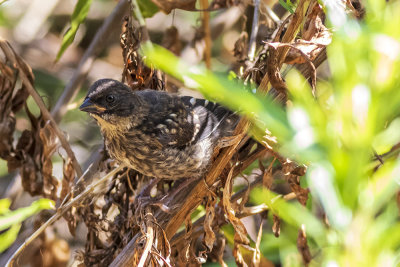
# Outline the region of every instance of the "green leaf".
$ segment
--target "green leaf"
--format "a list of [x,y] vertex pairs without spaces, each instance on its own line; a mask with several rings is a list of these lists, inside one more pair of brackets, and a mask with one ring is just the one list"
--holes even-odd
[[10,204],[11,206],[11,201],[9,199],[5,198],[6,199],[0,199],[0,215],[6,213],[4,212],[8,212],[9,210]]
[[0,253],[1,253],[9,247],[15,240],[16,239],[20,229],[21,225],[22,224],[13,224],[10,229],[0,235]]
[[2,214],[0,217],[0,231],[4,230],[12,226],[21,222],[27,218],[37,213],[42,210],[47,209],[54,209],[54,201],[47,199],[39,199],[31,204],[31,206],[22,208]]
[[152,17],[155,14],[159,11],[158,7],[150,0],[138,0],[138,5],[141,12],[144,18]]
[[291,0],[286,0],[286,2],[283,0],[279,0],[279,3],[288,11],[292,14],[294,13],[294,9],[293,11],[294,5],[289,1]]
[[57,59],[58,61],[65,51],[72,43],[75,37],[75,36],[80,24],[84,21],[87,16],[90,7],[92,2],[92,0],[79,0],[76,5],[72,15],[71,18],[71,25],[69,29],[64,36],[62,42],[60,49],[56,57],[56,61]]

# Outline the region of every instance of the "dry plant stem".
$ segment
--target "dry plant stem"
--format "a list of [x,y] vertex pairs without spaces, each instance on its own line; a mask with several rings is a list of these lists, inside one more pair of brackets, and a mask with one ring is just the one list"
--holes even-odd
[[[287,29],[280,43],[291,43],[295,38],[298,32],[304,16],[303,16],[307,9],[310,4],[310,2],[315,0],[299,0],[296,10],[292,17]],[[280,69],[288,51],[289,51],[290,47],[283,47],[278,49],[277,54],[278,59],[277,64],[276,68]],[[267,73],[263,78],[258,89],[263,92],[267,92],[268,88],[269,78]]]
[[253,61],[255,56],[256,46],[256,37],[258,32],[259,24],[259,10],[260,0],[253,0],[254,4],[254,9],[253,16],[252,27],[249,44],[249,51],[248,53],[250,61]]
[[[151,222],[147,225],[146,238],[146,243],[142,254],[139,262],[138,267],[142,267],[145,266],[146,261],[149,254],[150,254],[153,242],[154,236],[154,230]],[[152,213],[150,208],[148,207],[147,206],[145,216],[152,216]]]
[[[213,18],[210,22],[210,37],[215,40],[219,36],[224,32],[232,27],[240,18],[243,13],[244,9],[245,8],[242,5],[236,6],[230,8]],[[197,41],[193,44],[189,44],[183,49],[182,54],[182,58],[186,61],[192,64],[196,64],[202,60],[203,58],[205,46],[203,43],[205,41],[202,39]]]
[[[211,38],[210,27],[209,23],[210,19],[209,11],[202,11],[202,19],[203,25],[202,23],[204,33],[205,49],[204,54],[206,67],[211,70]],[[201,0],[200,2],[200,6],[202,10],[206,10],[208,7],[208,0]]]
[[[47,109],[42,99],[36,91],[31,83],[29,79],[24,72],[19,72],[20,77],[27,90],[34,100],[38,106],[42,114],[45,121],[50,121],[50,124],[54,130],[56,135],[59,139],[62,146],[65,150],[72,161],[77,176],[82,176],[82,170],[64,134],[60,129]],[[2,49],[9,59],[12,59],[14,65],[19,66],[19,62],[14,56],[13,50],[5,39],[0,39],[0,45]]]
[[[282,43],[290,43],[294,41],[297,34],[299,30],[305,14],[308,8],[308,7],[313,0],[300,0],[297,6],[296,10],[288,27],[282,39]],[[284,47],[280,49],[282,50],[278,53],[279,60],[278,61],[278,66],[281,67],[282,63],[283,63],[287,53],[288,52],[290,48],[288,47]]]
[[120,0],[119,2],[110,15],[104,21],[102,25],[91,42],[88,48],[83,55],[78,66],[69,82],[64,89],[62,95],[61,95],[51,113],[55,122],[59,123],[67,111],[67,106],[70,101],[75,98],[82,84],[89,72],[96,57],[106,45],[106,41],[110,35],[112,31],[115,31],[117,25],[121,23],[124,14],[128,8],[128,4],[127,0]]
[[124,166],[119,166],[93,184],[89,186],[80,194],[68,202],[64,205],[57,209],[56,213],[36,230],[28,239],[26,239],[24,243],[19,247],[8,261],[5,267],[10,267],[14,266],[14,263],[17,258],[27,246],[39,236],[45,229],[56,221],[63,216],[65,212],[75,205],[80,203],[93,192],[95,188],[106,182],[109,178],[113,177],[116,173],[124,168]]
[[259,249],[262,236],[263,222],[262,220],[259,227],[259,229],[256,242],[255,250],[253,256],[253,262],[254,266],[259,266],[261,257],[260,249]]

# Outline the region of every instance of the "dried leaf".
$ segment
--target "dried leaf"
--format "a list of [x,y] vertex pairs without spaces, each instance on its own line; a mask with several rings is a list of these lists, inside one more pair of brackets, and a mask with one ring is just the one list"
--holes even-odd
[[298,174],[305,174],[305,168],[301,166],[300,169],[295,163],[290,161],[291,160],[287,160],[283,165],[283,170],[282,170],[285,174],[289,185],[291,189],[296,195],[297,200],[304,206],[306,205],[308,199],[309,189],[307,188],[302,188],[300,185],[300,176],[296,175]]
[[233,255],[235,259],[236,265],[240,267],[247,267],[247,265],[240,250],[240,249],[239,245],[235,243],[233,251]]
[[183,263],[187,263],[189,261],[190,255],[190,246],[192,238],[191,236],[192,234],[192,224],[190,216],[188,216],[185,221],[186,231],[184,239],[184,246],[183,253],[180,253],[180,258]]
[[152,0],[153,3],[157,5],[159,9],[167,14],[168,14],[174,9],[181,9],[189,11],[193,11],[195,10],[196,0]]
[[63,173],[62,186],[60,195],[60,199],[63,200],[71,191],[71,186],[73,185],[73,181],[75,176],[75,172],[73,167],[72,160],[68,158],[69,159],[64,159],[63,157]]
[[20,171],[22,180],[22,185],[25,191],[29,193],[33,196],[37,195],[41,195],[43,192],[43,181],[38,168],[31,156],[26,156],[24,160]]
[[299,230],[297,241],[297,247],[302,257],[303,261],[307,267],[311,260],[312,259],[310,250],[308,246],[305,229],[305,227],[303,224],[302,226]]
[[234,57],[236,57],[239,62],[246,60],[248,56],[248,36],[247,32],[243,31],[237,41],[235,42],[233,51]]
[[209,194],[207,199],[206,206],[206,212],[204,224],[204,232],[205,230],[203,244],[207,247],[207,252],[211,252],[213,248],[214,243],[216,239],[215,233],[214,232],[212,228],[213,220],[214,222],[215,212],[215,208],[216,198],[210,194]]
[[211,253],[209,254],[211,262],[212,261],[216,261],[223,267],[228,267],[228,265],[223,260],[226,242],[225,236],[219,233],[217,233],[216,243]]
[[[60,201],[64,201],[65,197],[71,192],[71,187],[73,184],[74,177],[75,171],[73,167],[72,161],[68,158],[69,159],[63,159],[63,173],[62,186],[60,196]],[[63,217],[67,222],[70,233],[74,236],[75,236],[75,232],[77,224],[76,208],[72,208],[65,213]]]
[[0,121],[0,157],[6,160],[8,160],[10,157],[11,152],[14,150],[12,146],[13,142],[13,133],[15,129],[15,126],[16,122],[14,117],[9,116],[4,119],[4,120]]
[[302,64],[308,62],[305,58],[300,52],[300,51],[304,53],[311,61],[315,59],[320,52],[328,45],[331,43],[332,37],[331,32],[327,29],[323,23],[325,15],[322,8],[319,4],[314,4],[312,11],[308,15],[304,26],[302,38],[301,40],[297,40],[293,45],[294,47],[289,50],[285,59],[285,63],[290,64]]
[[253,266],[260,266],[261,257],[260,246],[262,235],[263,226],[263,222],[261,222],[260,225],[257,237],[255,249],[253,254],[252,265]]
[[[263,171],[263,186],[269,189],[271,189],[273,181],[272,168],[274,163],[276,159],[277,158],[274,158],[268,167],[268,169]],[[260,163],[262,166],[261,162]]]
[[230,200],[232,193],[232,176],[234,168],[232,168],[229,173],[225,185],[223,193],[223,205],[225,213],[235,230],[235,242],[239,242],[237,243],[242,244],[248,245],[250,243],[248,238],[247,237],[247,231],[240,219],[235,216],[235,211],[232,206]]
[[52,174],[53,170],[53,165],[51,159],[52,156],[56,150],[59,144],[58,143],[56,135],[53,128],[51,127],[49,123],[46,123],[44,127],[39,130],[39,134],[43,147],[43,151],[41,157],[42,168],[41,171],[43,176],[44,194],[45,196],[55,200],[57,199],[57,195],[58,181]]
[[132,17],[128,17],[124,25],[123,32],[121,35],[120,42],[122,49],[122,53],[124,61],[124,68],[122,76],[122,82],[126,82],[133,90],[139,90],[147,88],[158,90],[164,90],[164,84],[157,76],[157,71],[154,71],[154,69],[144,64],[143,60],[138,51],[140,47],[140,43],[145,37],[142,31],[142,29]]
[[20,88],[15,95],[12,100],[12,112],[15,113],[19,111],[24,105],[29,95],[29,94],[25,87]]
[[179,34],[178,30],[175,26],[171,26],[165,31],[161,45],[176,55],[179,56],[182,48],[182,46],[181,42],[179,38]]
[[275,236],[275,237],[279,237],[280,235],[280,226],[281,222],[279,216],[278,217],[275,213],[273,216],[273,223],[272,230]]

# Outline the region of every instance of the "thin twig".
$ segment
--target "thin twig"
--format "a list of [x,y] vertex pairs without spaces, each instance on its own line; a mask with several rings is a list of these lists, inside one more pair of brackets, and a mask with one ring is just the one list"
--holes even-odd
[[13,267],[14,263],[17,258],[27,246],[39,236],[45,229],[56,221],[64,215],[64,213],[77,204],[82,202],[82,200],[95,190],[95,188],[106,182],[109,178],[114,176],[118,171],[123,170],[121,169],[125,167],[122,165],[113,170],[93,184],[85,188],[83,192],[58,209],[54,215],[43,224],[30,236],[25,241],[14,253],[8,261],[5,267]]
[[258,31],[259,25],[259,9],[260,1],[258,0],[254,0],[254,9],[253,16],[252,27],[249,44],[249,51],[248,53],[250,62],[251,61],[253,61],[255,56],[256,46],[256,39]]
[[70,101],[74,99],[78,92],[82,84],[89,72],[95,59],[107,43],[106,41],[115,29],[117,25],[121,23],[123,15],[126,11],[128,6],[127,0],[120,0],[119,2],[112,12],[104,21],[102,25],[91,42],[88,48],[83,55],[72,77],[51,112],[55,122],[60,122],[63,116],[64,116],[68,109],[67,107]]
[[[60,129],[50,113],[46,107],[42,99],[34,88],[29,79],[23,71],[20,71],[19,74],[20,77],[27,90],[34,100],[38,106],[42,114],[45,121],[50,121],[50,124],[54,130],[55,133],[59,139],[62,146],[65,150],[71,160],[77,176],[82,176],[82,170],[79,164],[76,159],[75,155],[70,146],[64,134]],[[13,64],[21,68],[20,63],[17,59],[13,50],[6,40],[0,38],[0,45],[2,49],[6,55],[8,59],[12,60]]]
[[[154,237],[154,230],[151,222],[149,223],[147,223],[146,228],[147,228],[146,233],[146,243],[144,247],[144,249],[139,262],[138,267],[144,267],[147,259],[147,257],[151,251],[152,246]],[[145,216],[149,215],[153,216],[152,215],[150,207],[147,207],[146,210],[146,214]]]

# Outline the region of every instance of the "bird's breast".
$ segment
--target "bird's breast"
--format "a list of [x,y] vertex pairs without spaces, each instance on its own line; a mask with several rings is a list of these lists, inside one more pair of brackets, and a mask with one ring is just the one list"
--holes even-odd
[[173,179],[196,177],[200,177],[205,171],[211,159],[213,148],[211,143],[207,140],[180,148],[169,146],[160,147],[155,139],[148,135],[132,132],[124,134],[113,134],[105,135],[105,144],[111,157],[122,163],[124,163],[130,167],[145,175],[165,179]]

